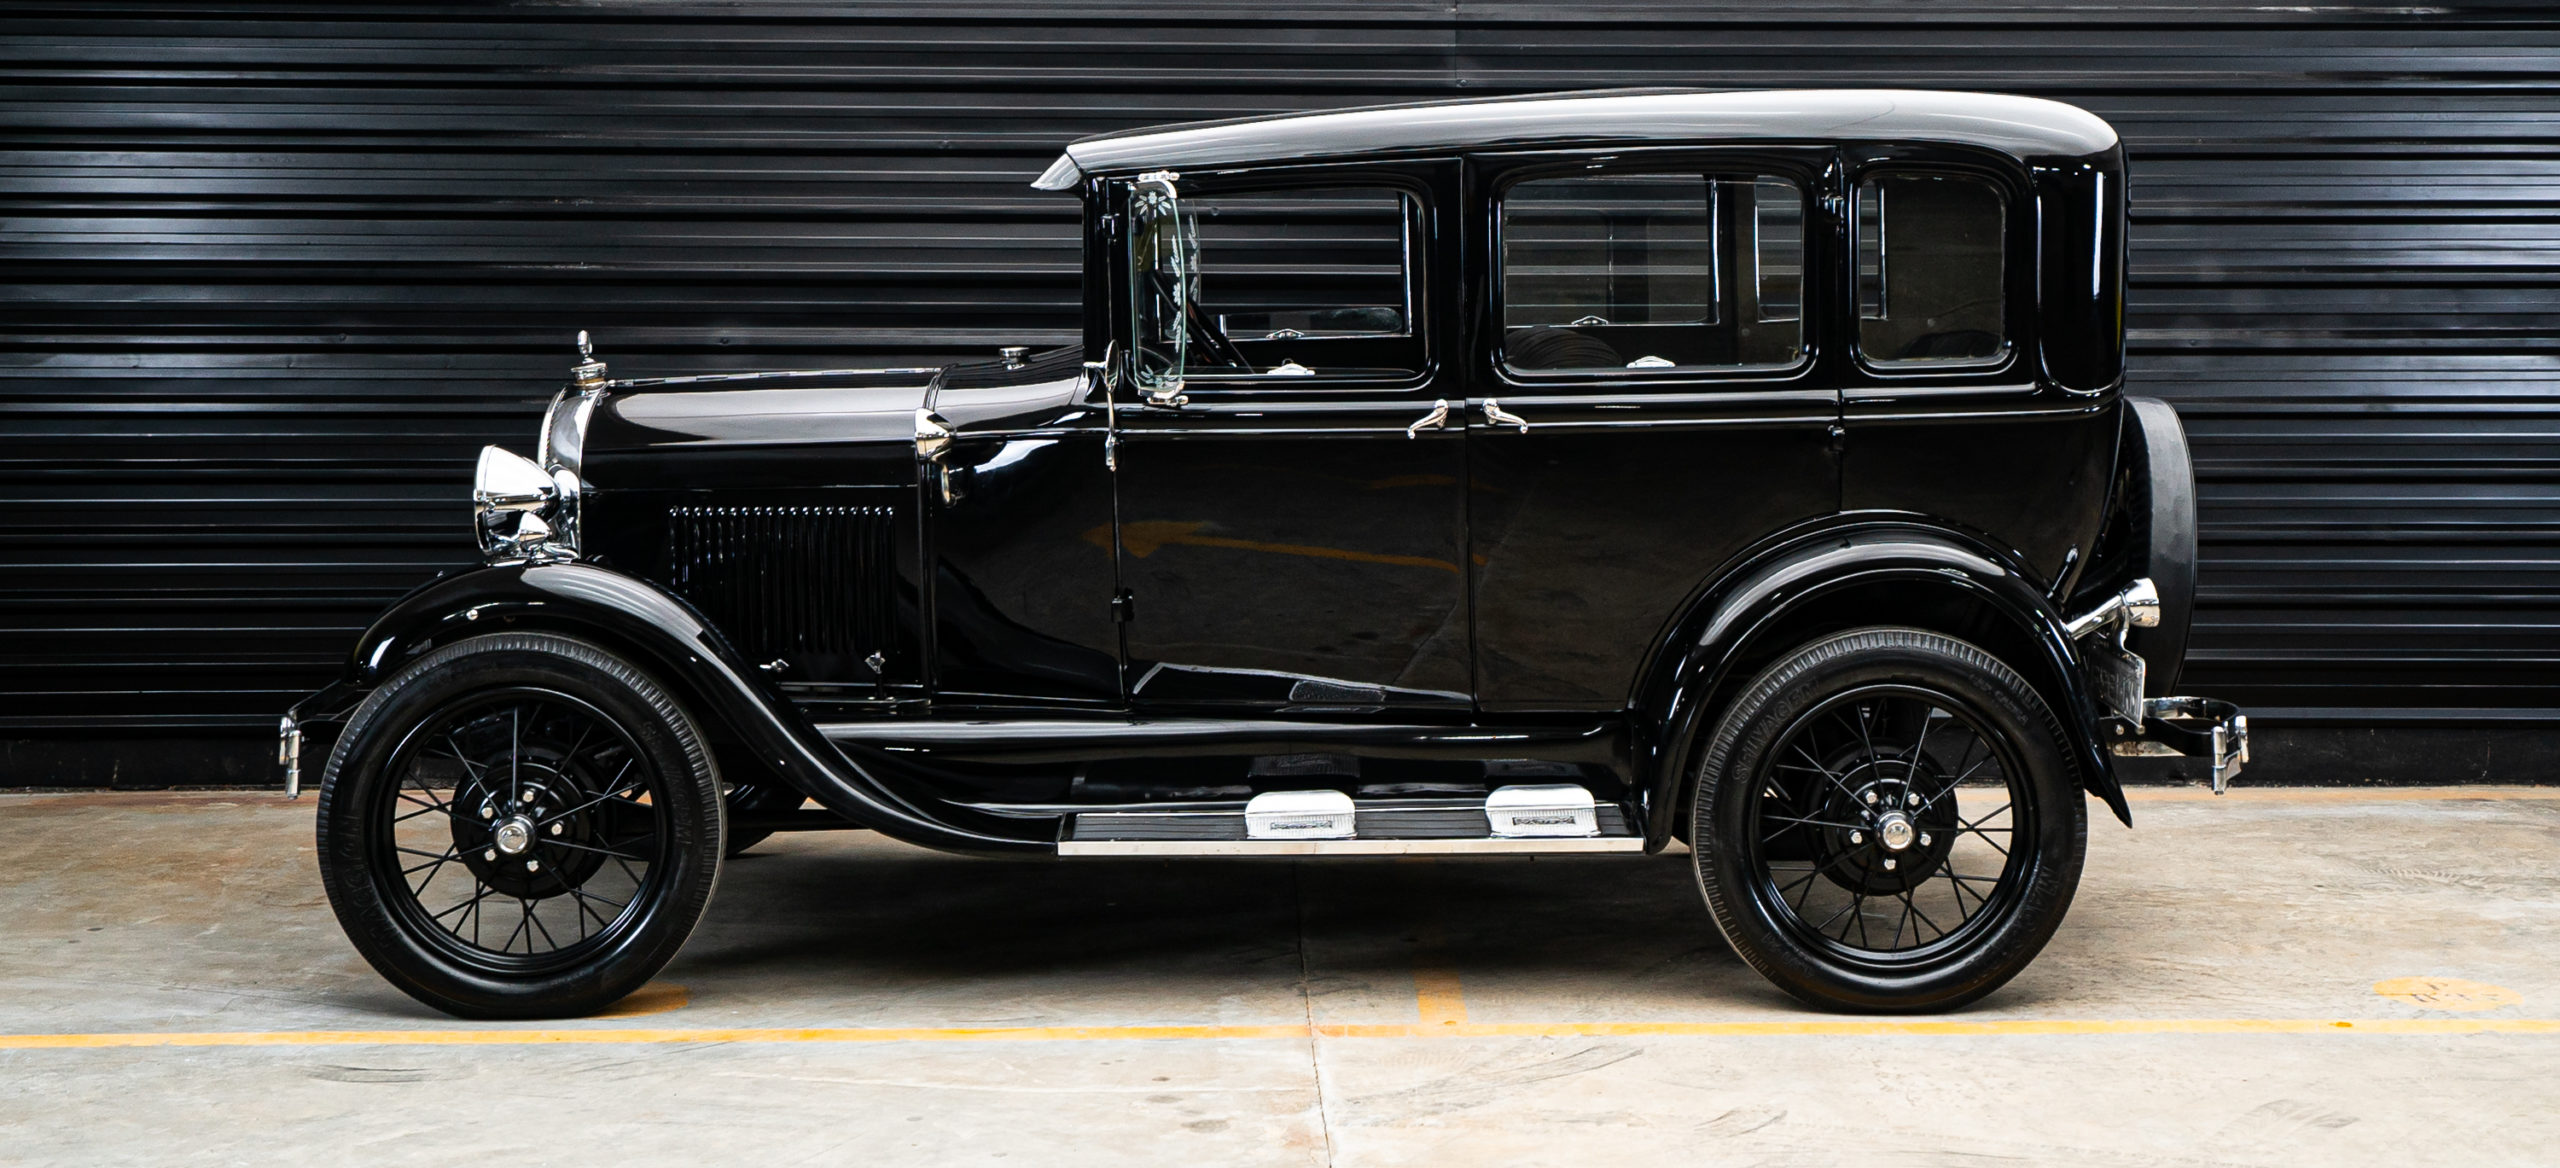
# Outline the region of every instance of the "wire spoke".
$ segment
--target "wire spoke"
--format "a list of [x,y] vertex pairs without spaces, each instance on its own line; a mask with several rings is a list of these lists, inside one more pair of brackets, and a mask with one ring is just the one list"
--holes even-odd
[[1958,777],[1947,780],[1945,785],[1926,800],[1919,810],[1925,812],[1933,807],[1942,799],[1952,797],[1963,780],[1972,773],[1967,764],[1971,762],[1974,752],[1986,742],[1979,732],[1967,727],[1968,744],[1964,755],[1957,764]]
[[522,748],[521,735],[523,705],[519,703],[511,708],[511,730],[509,762],[510,770],[510,782],[508,802],[510,808],[517,806],[521,795],[521,770]]
[[444,733],[446,742],[453,750],[452,757],[463,765],[476,783],[486,789],[486,771],[472,762],[455,737],[455,729],[449,726]]
[[628,906],[624,903],[619,903],[603,897],[590,895],[575,887],[571,887],[569,891],[581,912],[580,920],[581,940],[589,936],[584,921],[592,916],[600,928],[609,928],[612,920],[589,906],[588,901],[597,901],[614,907],[617,913]]
[[[442,800],[430,803],[412,796],[409,788],[404,786],[395,790],[395,797],[403,801],[432,810],[444,810],[450,807],[450,800]],[[422,793],[432,794],[432,789],[422,786],[415,789]]]
[[[1851,904],[1835,911],[1830,917],[1825,919],[1822,923],[1814,927],[1816,932],[1828,935],[1829,926],[1857,906],[1857,901],[1853,900]],[[1845,938],[1846,930],[1845,925],[1841,933]]]
[[[525,916],[541,934],[543,940],[549,948],[556,951],[560,946],[539,919],[536,909],[539,902],[531,899],[523,899]],[[528,955],[532,952],[532,936],[528,934],[527,939]]]
[[627,854],[600,847],[592,847],[587,845],[554,838],[541,840],[538,846],[558,847],[576,851],[612,857],[618,860],[631,860],[646,863],[651,861],[647,856]]
[[545,826],[610,800],[637,808],[645,808],[650,806],[619,797],[625,792],[639,789],[645,784],[645,780],[637,780],[627,783],[623,782],[624,776],[628,774],[635,759],[626,759],[621,769],[607,785],[606,791],[578,805],[546,817],[539,821],[535,826]]
[[485,885],[476,885],[479,891],[470,899],[435,914],[429,919],[440,921],[444,917],[468,908],[484,899],[494,891]]
[[[400,870],[403,876],[428,868],[440,866],[445,863],[460,858],[460,853],[458,847],[421,863]],[[413,849],[401,848],[400,851],[411,854],[424,854]]]
[[1992,848],[2005,859],[2009,856],[2009,849],[1994,841],[1990,837],[1979,830],[1967,829],[1968,833],[1981,838],[1984,843]]
[[1962,924],[1972,918],[1974,912],[1988,902],[1988,897],[1976,892],[1977,901],[1975,910],[1965,908],[1964,897],[1966,890],[1963,884],[1956,880],[1951,869],[1942,869],[1941,874],[1948,877],[1949,884],[1958,913],[1958,924]]
[[1912,897],[1912,890],[1908,889],[1901,894],[1908,913],[1916,914],[1921,922],[1926,923],[1941,939],[1949,934],[1949,930],[1937,925],[1933,919],[1916,905]]
[[1787,824],[1838,828],[1846,830],[1863,830],[1863,825],[1826,820],[1772,815],[1765,813],[1760,817],[1765,822],[1778,822]]
[[[1858,853],[1854,851],[1845,851],[1818,867],[1812,868],[1799,883],[1808,883],[1815,878],[1825,874],[1843,862],[1855,857]],[[1780,889],[1782,896],[1786,888],[1794,888],[1796,883],[1791,883]]]
[[1815,769],[1821,773],[1829,783],[1845,797],[1855,800],[1855,795],[1846,785],[1842,777],[1821,766],[1802,743],[1794,743],[1793,748],[1810,762],[1814,763]]
[[391,821],[394,825],[424,816],[442,812],[455,819],[465,818],[453,810],[448,803],[406,813],[395,817]]

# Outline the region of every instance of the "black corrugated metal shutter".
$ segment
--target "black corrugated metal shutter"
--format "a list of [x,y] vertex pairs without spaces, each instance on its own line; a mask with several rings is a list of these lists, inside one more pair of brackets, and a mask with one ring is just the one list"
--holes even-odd
[[2026,92],[2084,104],[2125,133],[2135,172],[2134,383],[2186,413],[2204,486],[2204,591],[2188,688],[2243,700],[2266,722],[2476,724],[2560,717],[2560,463],[2553,260],[2560,243],[2560,23],[2538,6],[1963,3],[1183,3],[1153,4],[0,4],[0,544],[0,715],[10,782],[239,777],[278,711],[327,677],[360,626],[407,586],[470,557],[464,498],[471,452],[492,440],[523,447],[582,327],[625,375],[925,359],[1070,338],[1077,320],[1073,205],[1023,185],[1073,136],[1154,122],[1416,98],[1606,86],[1908,85]]

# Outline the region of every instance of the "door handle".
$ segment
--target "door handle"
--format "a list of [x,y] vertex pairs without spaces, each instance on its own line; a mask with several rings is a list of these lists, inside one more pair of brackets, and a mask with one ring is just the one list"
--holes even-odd
[[1530,425],[1526,420],[1515,415],[1502,408],[1497,399],[1487,397],[1482,404],[1482,409],[1487,420],[1490,424],[1516,427],[1519,432],[1524,434],[1528,432]]
[[1416,439],[1422,430],[1444,428],[1449,415],[1449,402],[1445,399],[1438,399],[1428,413],[1405,428],[1407,439]]

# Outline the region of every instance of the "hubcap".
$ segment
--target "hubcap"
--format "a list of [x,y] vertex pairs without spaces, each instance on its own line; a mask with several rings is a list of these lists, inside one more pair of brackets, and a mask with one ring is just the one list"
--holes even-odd
[[498,851],[511,856],[522,854],[531,844],[533,837],[533,824],[525,817],[520,815],[508,819],[496,825],[492,830],[492,839]]
[[1916,830],[1910,820],[1898,811],[1885,815],[1878,826],[1878,834],[1883,844],[1888,850],[1899,852],[1910,846],[1916,836]]

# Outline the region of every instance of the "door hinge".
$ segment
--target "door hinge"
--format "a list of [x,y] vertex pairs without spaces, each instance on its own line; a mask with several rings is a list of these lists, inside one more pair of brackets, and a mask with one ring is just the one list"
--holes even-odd
[[1828,427],[1827,434],[1829,450],[1835,455],[1841,453],[1845,446],[1845,429],[1840,425],[1836,423]]
[[1129,591],[1123,588],[1114,594],[1111,601],[1111,611],[1115,623],[1130,623],[1134,615],[1134,595]]

